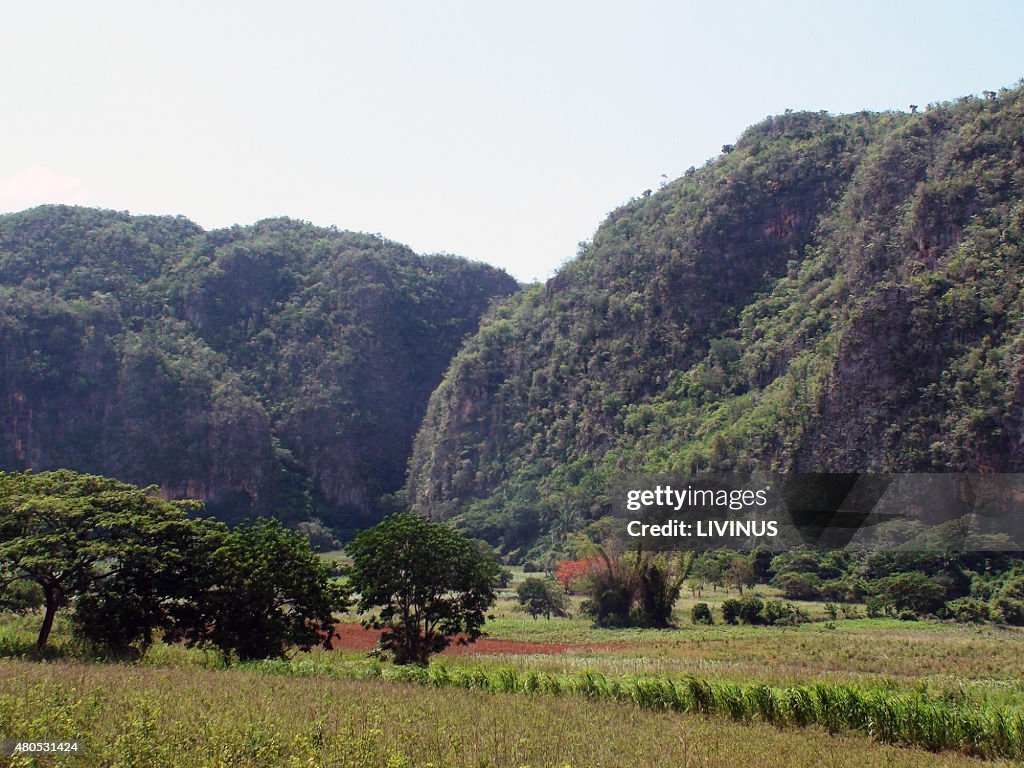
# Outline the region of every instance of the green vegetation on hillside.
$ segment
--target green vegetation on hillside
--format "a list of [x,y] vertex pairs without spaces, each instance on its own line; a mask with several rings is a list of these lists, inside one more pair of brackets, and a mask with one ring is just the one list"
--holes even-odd
[[352,530],[386,511],[379,498],[400,490],[412,439],[430,394],[460,343],[493,298],[516,291],[515,281],[496,269],[448,256],[423,257],[381,237],[320,228],[287,219],[264,220],[252,226],[205,232],[184,218],[148,217],[57,206],[0,216],[0,467],[8,470],[68,468],[112,476],[141,485],[158,484],[170,498],[202,498],[211,512],[232,521],[254,514],[279,516],[291,523],[318,519],[334,530]]
[[717,160],[612,213],[580,255],[548,282],[499,305],[457,355],[430,403],[410,464],[409,495],[416,511],[451,520],[517,558],[565,550],[568,537],[613,510],[611,492],[621,478],[641,472],[691,473],[710,470],[889,471],[1019,471],[1024,464],[1024,373],[1024,308],[1020,287],[1024,214],[1024,88],[934,106],[919,114],[784,114],[752,127]]

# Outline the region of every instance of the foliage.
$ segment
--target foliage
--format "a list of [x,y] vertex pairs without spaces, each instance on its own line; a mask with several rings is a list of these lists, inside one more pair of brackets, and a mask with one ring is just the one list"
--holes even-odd
[[740,595],[742,595],[744,586],[750,587],[754,585],[757,579],[752,558],[738,554],[731,557],[724,571],[723,576],[726,585],[736,587]]
[[305,535],[309,541],[310,546],[317,552],[326,552],[336,550],[340,548],[340,543],[326,526],[318,518],[313,520],[305,521],[298,523],[296,530]]
[[561,584],[566,594],[572,594],[578,581],[587,575],[593,564],[591,560],[580,560],[570,561],[561,561],[556,564],[555,579]]
[[351,588],[359,595],[358,607],[361,612],[376,611],[365,622],[367,626],[383,629],[380,645],[392,653],[397,663],[426,663],[430,656],[446,648],[453,640],[461,644],[472,642],[480,635],[486,611],[496,599],[495,589],[499,567],[493,559],[483,554],[472,541],[446,525],[432,522],[416,514],[400,513],[388,517],[374,527],[360,532],[345,548],[353,560],[350,581]]
[[773,579],[772,583],[783,591],[784,596],[791,600],[813,600],[820,596],[820,579],[815,574],[786,572],[779,574]]
[[992,608],[991,613],[1002,622],[1015,626],[1024,626],[1024,575],[1014,572],[1009,574],[999,591],[993,597],[991,603]]
[[44,606],[45,600],[42,589],[36,582],[25,579],[18,579],[7,584],[0,593],[0,612],[6,611],[18,614],[23,614],[36,611]]
[[335,613],[347,609],[347,591],[330,579],[330,566],[314,553],[303,534],[285,529],[277,520],[265,519],[254,523],[241,525],[221,536],[205,562],[193,561],[193,570],[188,579],[195,601],[187,623],[179,624],[175,632],[190,645],[213,645],[226,656],[234,655],[243,660],[284,656],[292,646],[305,651],[317,645],[330,649],[336,620]]
[[748,596],[740,599],[737,613],[740,620],[744,623],[752,625],[763,623],[764,619],[763,613],[764,609],[764,602],[758,598]]
[[943,607],[945,598],[945,590],[938,584],[922,572],[916,571],[894,575],[880,580],[876,585],[878,595],[886,605],[898,612],[906,611],[916,615],[935,614]]
[[583,610],[593,616],[596,625],[602,627],[623,627],[632,626],[666,628],[672,625],[672,611],[692,564],[692,553],[681,554],[673,560],[665,556],[656,556],[640,551],[629,553],[621,553],[612,542],[598,548],[599,556],[592,560],[587,581],[588,600],[583,604]]
[[0,473],[0,572],[9,583],[34,582],[42,593],[44,611],[36,646],[45,647],[58,609],[70,606],[75,633],[106,653],[136,654],[144,651],[156,637],[183,638],[190,644],[211,644],[244,660],[283,655],[291,645],[306,649],[317,643],[329,646],[334,611],[345,607],[340,589],[327,583],[327,566],[311,550],[305,537],[267,521],[230,530],[215,521],[190,519],[188,512],[198,508],[194,502],[166,502],[154,496],[153,489],[142,489],[111,479],[63,470],[46,473]]
[[516,281],[497,269],[449,256],[423,257],[382,237],[327,229],[283,218],[208,233],[183,218],[141,216],[64,206],[47,206],[0,217],[0,348],[4,349],[0,422],[19,425],[0,439],[0,468],[68,468],[114,476],[140,485],[159,484],[171,497],[202,497],[208,512],[231,524],[254,515],[276,516],[292,524],[320,520],[327,536],[352,529],[386,510],[379,497],[400,490],[414,435],[429,396],[464,336],[471,331],[492,298],[516,291]]
[[[1019,287],[1024,254],[1024,178],[1019,161],[1019,126],[1024,114],[1024,87],[986,99],[966,98],[916,114],[785,114],[750,127],[728,154],[612,212],[589,243],[545,285],[528,289],[493,309],[455,358],[430,403],[416,442],[407,485],[413,506],[457,521],[509,552],[526,550],[570,513],[580,529],[614,511],[614,490],[639,473],[747,470],[969,472],[984,470],[1018,472],[1024,465],[1022,429],[1016,414],[1024,322]],[[817,578],[830,582],[846,564],[821,561]],[[949,599],[965,586],[950,573]]]
[[885,610],[885,604],[879,597],[869,597],[866,602],[866,612],[868,618],[878,618],[882,616]]
[[709,626],[714,624],[713,616],[710,608],[708,604],[704,602],[700,602],[695,604],[691,610],[691,619],[693,624],[698,625],[707,625]]
[[749,625],[793,626],[810,621],[809,616],[802,610],[789,603],[778,600],[763,601],[758,598],[748,596],[740,599],[728,599],[723,602],[721,608],[725,623],[735,625],[741,623]]
[[[766,600],[761,613],[764,624],[771,626],[795,626],[799,624],[809,622],[810,618],[805,611],[789,603],[778,600]],[[833,614],[832,620],[836,619]]]
[[988,605],[981,601],[971,598],[960,598],[949,602],[946,606],[947,614],[956,621],[963,623],[984,623],[990,619],[990,611]]
[[93,595],[139,563],[161,557],[167,543],[190,525],[187,515],[189,504],[166,502],[154,497],[150,491],[106,478],[63,471],[43,473],[0,473],[0,575],[6,585],[23,580],[34,582],[42,593],[44,613],[36,644],[41,648],[46,644],[57,610],[83,597]]
[[206,568],[215,549],[227,533],[223,525],[207,520],[167,520],[160,526],[127,534],[138,538],[139,545],[121,552],[119,566],[109,571],[88,590],[77,596],[72,617],[75,635],[89,642],[93,648],[109,656],[133,656],[141,654],[160,636],[171,637],[193,624],[200,598],[196,583],[198,574]]
[[721,605],[721,609],[723,616],[723,621],[728,624],[735,625],[739,623],[741,605],[739,600],[730,598],[723,601]]
[[534,577],[529,577],[519,584],[516,591],[519,603],[534,619],[543,614],[548,620],[553,616],[563,617],[567,616],[567,603],[565,589],[553,580]]

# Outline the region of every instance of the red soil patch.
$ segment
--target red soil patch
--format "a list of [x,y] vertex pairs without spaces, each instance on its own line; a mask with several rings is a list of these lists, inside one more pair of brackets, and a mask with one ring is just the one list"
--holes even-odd
[[[498,655],[566,654],[570,652],[623,649],[628,647],[628,643],[588,643],[582,644],[508,640],[484,637],[468,645],[452,645],[442,653],[452,655],[485,654]],[[356,623],[344,622],[335,626],[337,637],[332,641],[335,648],[369,652],[375,647],[380,634],[379,630],[367,629]]]

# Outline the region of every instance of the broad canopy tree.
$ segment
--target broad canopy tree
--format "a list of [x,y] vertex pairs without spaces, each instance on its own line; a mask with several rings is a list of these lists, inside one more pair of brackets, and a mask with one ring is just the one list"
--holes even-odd
[[309,651],[314,646],[331,647],[335,624],[334,613],[347,607],[347,590],[331,581],[329,566],[313,552],[304,534],[286,529],[277,520],[263,520],[250,525],[239,526],[223,537],[193,581],[197,597],[190,620],[181,624],[177,633],[190,645],[211,644],[226,652],[233,652],[242,660],[284,656],[289,646]]
[[371,613],[363,625],[382,630],[381,647],[391,652],[396,663],[426,663],[431,655],[443,651],[452,641],[465,645],[480,637],[487,610],[495,601],[500,567],[494,559],[481,551],[473,541],[446,525],[433,522],[416,514],[400,513],[389,516],[373,528],[360,532],[346,548],[353,561],[349,587],[359,595],[358,610]]
[[188,516],[202,508],[198,502],[168,502],[153,496],[153,488],[141,489],[112,479],[60,470],[53,472],[0,473],[0,588],[23,581],[37,584],[43,593],[44,613],[36,646],[45,647],[58,609],[71,606],[75,633],[97,646],[116,652],[140,652],[159,634],[194,645],[210,645],[243,659],[284,655],[291,645],[306,649],[316,645],[330,647],[335,612],[346,609],[345,590],[330,581],[329,567],[312,552],[305,537],[268,520],[230,530],[220,522]]
[[149,489],[142,489],[106,478],[63,470],[40,473],[0,473],[0,578],[4,585],[25,579],[37,583],[43,593],[44,614],[36,645],[41,648],[48,640],[57,610],[69,604],[72,598],[93,593],[105,582],[117,579],[123,571],[165,553],[166,540],[189,526],[188,513],[194,502],[167,502],[153,496]]
[[568,614],[566,609],[567,601],[565,590],[554,580],[535,577],[529,577],[519,584],[517,590],[517,596],[520,606],[535,619],[542,614],[550,620],[552,616],[566,617]]

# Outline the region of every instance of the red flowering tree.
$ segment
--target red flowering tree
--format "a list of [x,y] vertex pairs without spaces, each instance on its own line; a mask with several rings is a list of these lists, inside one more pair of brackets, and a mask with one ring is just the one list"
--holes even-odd
[[556,565],[555,579],[564,587],[566,594],[571,594],[575,582],[590,572],[592,564],[592,560],[588,559],[582,560],[570,560],[560,561]]

